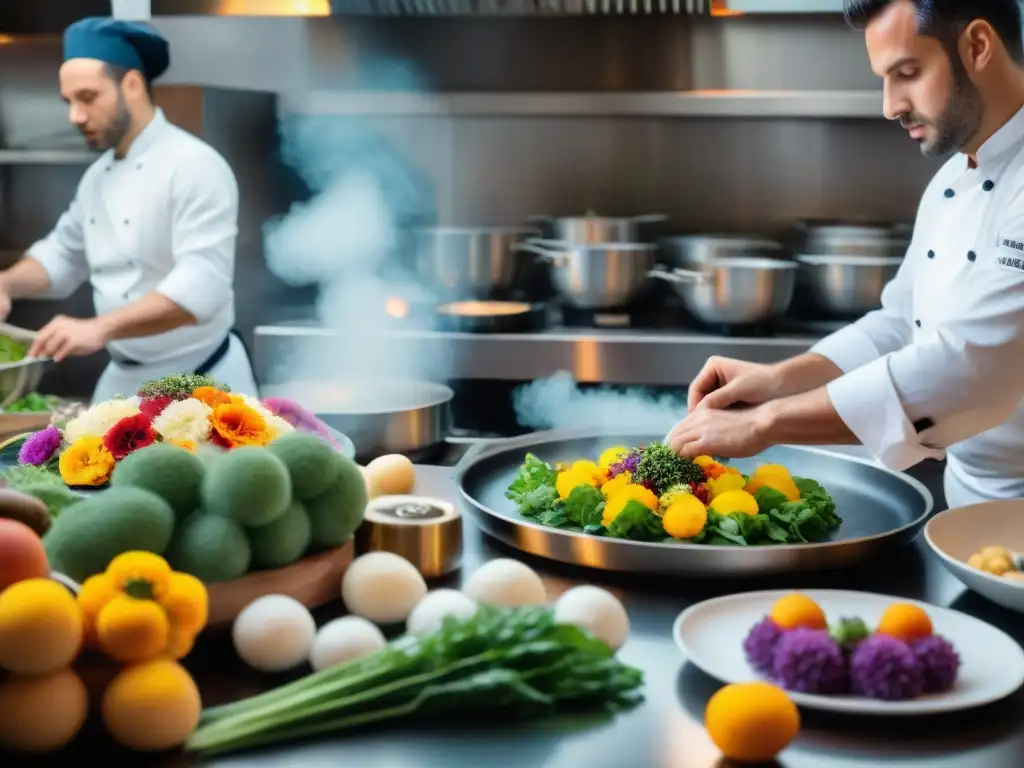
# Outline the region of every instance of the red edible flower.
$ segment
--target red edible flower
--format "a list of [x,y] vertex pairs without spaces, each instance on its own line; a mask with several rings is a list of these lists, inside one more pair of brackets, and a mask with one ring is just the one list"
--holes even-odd
[[700,484],[690,482],[691,491],[696,498],[706,505],[709,503],[709,493],[706,485],[702,483]]
[[142,399],[139,406],[141,413],[153,420],[172,402],[174,402],[174,398],[169,395],[159,395],[149,398]]
[[103,438],[104,447],[119,461],[133,451],[151,444],[157,439],[157,432],[153,429],[150,417],[142,413],[123,418],[111,427]]

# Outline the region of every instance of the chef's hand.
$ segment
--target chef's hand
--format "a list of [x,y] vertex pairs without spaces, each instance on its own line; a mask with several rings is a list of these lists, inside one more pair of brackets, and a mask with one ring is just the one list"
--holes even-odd
[[691,384],[688,395],[688,409],[691,413],[700,405],[713,409],[724,409],[735,404],[756,405],[772,399],[777,377],[772,366],[719,357],[711,357]]
[[0,289],[0,321],[6,320],[10,313],[12,308],[12,301],[6,290]]
[[105,332],[96,318],[81,319],[58,315],[40,330],[29,352],[29,356],[51,357],[58,362],[72,355],[87,355],[98,351],[104,347],[107,341]]
[[702,455],[720,456],[730,458],[747,458],[758,454],[769,447],[763,409],[756,408],[724,410],[701,408],[693,411],[673,428],[665,441],[680,457],[691,458]]

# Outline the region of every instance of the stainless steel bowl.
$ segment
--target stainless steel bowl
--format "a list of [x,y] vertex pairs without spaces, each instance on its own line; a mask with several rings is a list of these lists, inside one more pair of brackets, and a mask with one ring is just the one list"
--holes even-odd
[[648,282],[648,274],[657,262],[655,245],[635,243],[610,243],[591,245],[583,245],[547,240],[534,240],[515,245],[518,250],[531,252],[549,263],[552,283],[556,291],[567,304],[578,309],[614,309],[627,306]]
[[797,255],[798,269],[798,284],[801,288],[801,295],[806,297],[809,308],[832,317],[847,317],[858,316],[880,307],[882,292],[885,286],[896,274],[903,259],[899,257],[858,256],[816,255]]
[[781,258],[783,254],[782,246],[777,242],[768,239],[725,234],[699,234],[670,237],[661,241],[661,248],[666,264],[672,267],[686,269],[711,262],[721,258],[744,257]]
[[666,215],[645,215],[629,217],[606,217],[596,216],[567,216],[563,217],[545,216],[531,216],[526,220],[544,225],[550,231],[551,239],[574,244],[611,244],[644,242],[640,230],[640,224],[659,223],[668,220]]
[[897,224],[867,224],[808,222],[798,227],[795,248],[799,253],[876,257],[903,256],[909,243],[909,238],[904,230]]
[[416,272],[427,286],[447,297],[488,299],[514,286],[530,266],[530,262],[513,249],[513,245],[526,239],[540,235],[539,230],[523,227],[481,227],[477,228],[435,228],[418,230],[415,234]]
[[689,313],[698,321],[711,325],[745,325],[771,321],[783,315],[791,304],[794,294],[797,264],[788,260],[748,257],[726,257],[701,265],[698,270],[668,269],[651,270],[651,277],[669,282],[680,297]]
[[[19,361],[0,365],[0,412],[21,397],[37,389],[41,380],[48,358],[25,358]],[[37,335],[35,331],[0,322],[0,335],[5,335],[27,348],[31,346]]]

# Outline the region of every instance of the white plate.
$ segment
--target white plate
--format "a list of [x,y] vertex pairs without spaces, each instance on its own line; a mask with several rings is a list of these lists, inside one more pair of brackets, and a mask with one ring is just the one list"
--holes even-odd
[[[984,705],[1012,695],[1024,682],[1024,651],[1018,643],[1002,631],[966,614],[914,600],[861,592],[830,590],[799,590],[820,605],[831,623],[841,618],[860,617],[870,627],[875,626],[886,608],[894,602],[905,602],[917,605],[926,611],[932,620],[935,633],[943,636],[953,644],[962,659],[958,679],[953,689],[942,694],[930,694],[911,701],[888,702],[852,695],[827,696],[787,692],[796,705],[827,711],[874,715],[923,715],[963,710]],[[794,590],[780,590],[742,593],[704,601],[688,608],[677,617],[673,627],[675,641],[691,663],[709,675],[727,683],[745,682],[762,679],[747,663],[742,644],[751,627],[769,613],[775,601]]]

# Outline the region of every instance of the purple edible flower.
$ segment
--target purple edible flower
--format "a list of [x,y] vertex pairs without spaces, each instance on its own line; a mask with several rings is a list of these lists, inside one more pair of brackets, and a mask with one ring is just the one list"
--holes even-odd
[[767,677],[771,677],[773,673],[774,655],[776,647],[784,632],[773,619],[766,617],[753,626],[744,641],[743,646],[747,661],[754,670]]
[[853,651],[850,662],[851,684],[855,692],[872,698],[891,701],[915,699],[923,693],[925,686],[924,670],[914,651],[903,641],[884,634],[875,634],[860,642]]
[[61,432],[55,426],[51,425],[45,429],[33,434],[24,442],[19,451],[18,458],[19,464],[39,466],[47,464],[54,456],[60,447],[62,440]]
[[322,438],[337,448],[338,444],[334,439],[326,425],[312,413],[294,401],[287,398],[277,397],[263,399],[262,404],[277,416],[285,420],[297,429],[312,433]]
[[848,691],[848,676],[843,653],[840,647],[829,635],[827,631],[799,628],[784,632],[775,647],[772,677],[784,688],[797,692],[812,694],[837,694]]
[[609,468],[609,479],[623,472],[628,472],[634,476],[638,468],[641,457],[641,452],[634,450],[629,453],[617,462],[613,463]]
[[958,654],[950,642],[938,635],[933,635],[912,643],[911,647],[923,669],[925,692],[934,693],[946,691],[952,688],[955,682],[961,661]]

